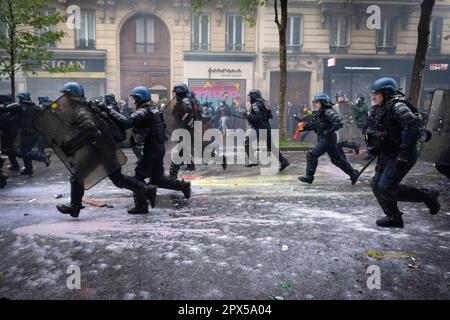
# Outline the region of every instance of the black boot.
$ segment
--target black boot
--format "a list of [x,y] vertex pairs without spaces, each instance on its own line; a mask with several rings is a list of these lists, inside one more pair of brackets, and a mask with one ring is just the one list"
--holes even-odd
[[222,166],[223,170],[226,170],[227,168],[227,160],[225,155],[223,155],[223,161]]
[[146,190],[145,194],[147,198],[150,202],[152,208],[154,208],[155,207],[156,197],[157,188],[155,186],[151,185],[146,185]]
[[352,186],[353,185],[355,185],[356,184],[359,177],[359,171],[357,170],[353,170],[353,172],[350,176]]
[[287,168],[290,164],[286,158],[285,157],[281,155],[281,152],[279,155],[280,162],[280,166],[279,170],[280,172]]
[[431,215],[434,215],[438,213],[440,209],[439,195],[439,191],[435,190],[426,190],[426,198],[424,202],[429,209]]
[[82,207],[81,204],[72,204],[72,203],[68,205],[57,205],[57,210],[64,214],[68,214],[72,217],[74,218],[78,218],[79,216],[80,211]]
[[187,181],[182,180],[180,183],[180,189],[183,193],[185,198],[188,199],[190,198],[191,194],[191,183]]
[[140,195],[137,193],[133,193],[134,200],[135,204],[135,207],[132,208],[127,210],[128,214],[146,214],[150,211],[148,211],[148,206],[146,198],[141,195]]
[[33,175],[34,172],[32,168],[24,168],[20,174],[21,175],[26,175],[30,176]]
[[6,186],[7,181],[8,177],[9,176],[2,173],[0,173],[0,189]]
[[7,169],[12,172],[19,172],[20,170],[20,166],[18,165],[11,165],[7,166]]
[[176,163],[171,162],[170,169],[169,168],[169,173],[170,177],[175,178],[175,180],[178,176],[178,173],[180,169],[180,165],[174,164]]
[[403,228],[404,226],[403,221],[401,215],[395,215],[391,216],[387,216],[383,218],[376,221],[377,226],[389,228],[389,227],[398,228]]
[[298,177],[299,181],[304,182],[310,184],[312,184],[314,179],[314,176],[301,176],[303,177]]
[[45,153],[44,155],[43,162],[45,163],[46,167],[49,167],[50,165],[50,161],[51,153]]
[[186,165],[186,170],[189,171],[195,171],[196,169],[195,165],[194,163],[190,163]]

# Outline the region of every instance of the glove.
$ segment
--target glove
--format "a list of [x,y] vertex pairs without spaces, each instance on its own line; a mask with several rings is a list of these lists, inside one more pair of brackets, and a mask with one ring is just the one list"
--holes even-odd
[[111,109],[103,102],[100,102],[95,105],[99,108],[99,110],[106,112],[107,112]]

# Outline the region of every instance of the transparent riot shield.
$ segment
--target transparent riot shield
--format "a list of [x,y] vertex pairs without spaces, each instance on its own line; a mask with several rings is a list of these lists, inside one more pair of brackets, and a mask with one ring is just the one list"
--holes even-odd
[[45,109],[34,121],[34,127],[45,139],[70,172],[79,182],[83,184],[86,190],[91,188],[107,176],[115,171],[125,164],[127,159],[114,140],[105,125],[90,108],[87,101],[80,100],[67,95],[63,95],[52,103],[49,108]]
[[346,102],[342,102],[334,106],[335,110],[342,116],[343,120],[343,128],[337,131],[338,137],[338,142],[349,141],[358,143],[362,145],[364,144],[364,138],[362,134],[361,129],[357,127],[356,121],[353,112],[352,104],[347,101]]
[[421,159],[434,162],[442,161],[442,155],[447,151],[450,146],[450,90],[435,90],[433,94],[427,125],[427,129],[433,133],[430,141],[422,144],[421,151]]
[[166,127],[166,131],[169,136],[170,137],[173,131],[180,128],[183,128],[183,123],[173,115],[175,106],[177,102],[176,98],[173,98],[164,108],[162,111],[163,116]]

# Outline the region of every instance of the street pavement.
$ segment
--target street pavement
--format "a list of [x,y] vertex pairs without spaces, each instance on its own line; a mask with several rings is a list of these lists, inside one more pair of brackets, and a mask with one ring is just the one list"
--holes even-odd
[[[354,187],[345,174],[331,164],[326,156],[320,159],[318,171],[313,185],[302,184],[296,178],[305,171],[305,152],[285,152],[292,166],[277,175],[261,175],[259,167],[245,168],[241,165],[230,165],[224,172],[220,165],[199,165],[196,172],[182,171],[182,175],[192,182],[192,199],[184,200],[181,193],[159,189],[157,207],[145,215],[130,215],[125,211],[133,204],[131,192],[114,187],[107,178],[86,192],[86,197],[104,202],[108,206],[98,207],[86,204],[77,220],[59,213],[54,206],[69,201],[69,173],[55,155],[49,169],[37,163],[34,177],[12,176],[7,186],[0,191],[0,298],[17,299],[290,299],[450,299],[450,181],[435,170],[431,163],[419,162],[406,179],[407,183],[440,189],[442,208],[438,215],[432,217],[423,203],[400,203],[405,223],[405,229],[385,229],[375,226],[375,220],[384,217],[371,191],[370,180],[374,170],[371,165]],[[81,289],[70,287],[73,266],[80,269]],[[127,150],[128,161],[123,173],[134,174],[135,157]],[[363,156],[347,155],[356,168],[364,166]],[[379,286],[370,286],[372,273],[373,267],[380,272]]]

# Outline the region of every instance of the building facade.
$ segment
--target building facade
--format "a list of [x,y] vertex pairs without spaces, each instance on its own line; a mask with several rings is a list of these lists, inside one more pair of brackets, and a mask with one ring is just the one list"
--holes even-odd
[[[333,97],[337,91],[344,91],[349,99],[354,99],[358,95],[369,96],[371,82],[381,76],[393,76],[406,92],[410,82],[417,42],[417,29],[420,16],[420,0],[371,1],[361,0],[353,1],[352,5],[345,5],[342,0],[305,0],[303,1],[289,1],[288,14],[287,46],[288,50],[287,59],[288,78],[287,100],[298,104],[309,103],[314,94],[323,91]],[[425,105],[430,96],[429,92],[436,88],[450,88],[450,0],[436,1],[432,18],[430,44],[425,71],[423,100]],[[258,32],[260,43],[257,49],[258,63],[256,71],[258,75],[257,82],[273,104],[277,104],[279,84],[278,33],[274,20],[273,1],[268,1],[267,5],[258,12]],[[367,25],[367,20],[373,14],[369,7],[376,3],[380,9],[380,29],[370,29]]]
[[[75,29],[64,23],[57,25],[57,29],[65,31],[66,35],[60,43],[49,45],[56,57],[45,63],[51,66],[76,65],[80,68],[75,72],[63,74],[50,74],[42,69],[35,76],[18,80],[18,90],[30,90],[34,96],[45,95],[56,98],[63,83],[72,80],[85,84],[87,98],[94,98],[112,91],[118,98],[127,99],[132,87],[142,85],[152,88],[154,100],[170,97],[172,85],[184,81],[194,90],[201,101],[225,101],[232,106],[245,103],[245,93],[253,87],[261,88],[265,97],[273,104],[277,104],[279,83],[278,32],[274,19],[273,0],[267,1],[266,6],[259,8],[256,14],[256,26],[251,26],[244,18],[237,5],[225,4],[221,1],[212,1],[198,13],[191,12],[191,0],[56,0],[50,9],[65,13],[70,6],[77,5],[80,9],[80,29]],[[366,21],[372,15],[366,11],[373,1],[355,0],[352,5],[345,5],[343,0],[289,0],[287,38],[288,54],[287,59],[288,75],[287,100],[299,105],[308,104],[315,93],[324,91],[332,96],[337,91],[344,91],[350,99],[362,94],[368,96],[370,83],[382,74],[397,78],[402,88],[408,89],[417,41],[417,27],[420,15],[420,0],[377,1],[381,11],[381,28],[377,30],[368,29]],[[450,0],[437,0],[433,15],[431,41],[425,75],[424,91],[428,92],[434,88],[450,88]],[[8,91],[8,85],[1,80],[0,91]]]

